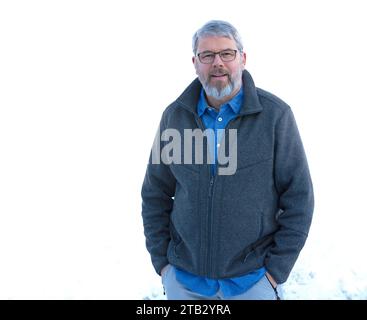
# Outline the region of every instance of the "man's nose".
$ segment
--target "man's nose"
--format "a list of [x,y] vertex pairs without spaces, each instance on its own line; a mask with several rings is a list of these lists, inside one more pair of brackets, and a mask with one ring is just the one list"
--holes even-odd
[[216,53],[214,57],[214,60],[212,64],[214,66],[223,66],[223,62],[219,54],[220,53]]

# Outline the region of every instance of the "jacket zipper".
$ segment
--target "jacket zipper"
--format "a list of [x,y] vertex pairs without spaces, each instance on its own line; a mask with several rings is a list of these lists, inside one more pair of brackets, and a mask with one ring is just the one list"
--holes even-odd
[[[208,167],[210,179],[209,183],[209,187],[208,200],[209,202],[207,214],[207,225],[208,229],[207,238],[208,239],[207,246],[205,249],[204,262],[205,260],[204,272],[207,274],[211,275],[211,273],[212,267],[211,269],[212,261],[211,251],[212,233],[212,217],[213,199],[215,176],[216,175],[212,175],[211,169],[211,165],[208,166]],[[204,126],[201,121],[200,117],[199,117],[195,115],[196,121],[198,125],[198,127],[202,129],[200,130],[205,130]]]
[[[213,232],[213,221],[212,217],[213,213],[214,196],[214,189],[216,177],[218,173],[218,166],[215,162],[216,167],[215,168],[216,173],[213,176],[211,170],[211,165],[209,165],[209,177],[210,175],[209,188],[208,197],[209,202],[207,216],[207,225],[208,229],[207,238],[208,239],[207,246],[205,253],[206,259],[203,261],[206,261],[206,265],[204,269],[206,274],[210,277],[212,276],[212,248],[213,238],[212,240]],[[205,130],[200,118],[201,117],[197,117],[197,122],[199,126],[203,130]],[[228,122],[227,127],[228,129],[230,122],[240,116],[236,116],[236,117],[232,119]]]
[[207,219],[208,227],[208,236],[207,257],[207,264],[206,268],[207,272],[211,277],[212,271],[212,251],[211,253],[213,226],[212,227],[213,221],[212,217],[213,211],[213,200],[215,176],[211,175],[209,187],[209,195],[208,193],[209,200],[208,215]]
[[[206,257],[204,264],[204,272],[210,276],[212,275],[212,256],[211,252],[212,236],[212,214],[214,199],[213,195],[214,191],[215,179],[218,172],[218,166],[216,166],[216,175],[213,176],[211,172],[211,167],[209,164],[209,174],[210,178],[209,187],[209,193],[208,195],[209,199],[209,203],[207,215],[208,231],[208,237],[207,235],[208,243],[207,248],[206,248],[204,257]],[[200,117],[197,114],[193,113],[197,124],[200,129],[205,130],[205,129]],[[226,127],[229,130],[230,125],[234,120],[243,116],[247,114],[241,114],[243,115],[238,115],[229,121]],[[181,105],[186,106],[185,104],[181,103]],[[250,114],[257,112],[252,112],[248,114]],[[189,110],[192,112],[189,107],[188,111]]]
[[[212,237],[213,231],[213,223],[212,219],[214,203],[214,189],[216,177],[218,173],[218,165],[219,164],[215,163],[215,175],[213,176],[211,172],[211,166],[209,166],[210,181],[209,184],[209,195],[208,193],[209,200],[209,204],[207,221],[208,225],[208,236],[207,257],[206,262],[207,264],[205,269],[207,274],[211,277],[212,275],[212,255],[213,257],[211,250],[213,249],[211,248],[213,241]],[[229,129],[229,126],[232,121],[240,117],[238,114],[237,116],[230,120],[227,124],[226,128]],[[225,140],[225,137],[221,137],[224,138]]]
[[[213,233],[213,219],[212,219],[214,203],[214,189],[216,177],[218,173],[218,166],[216,162],[216,174],[212,175],[211,169],[211,165],[209,165],[209,176],[210,174],[209,191],[208,195],[209,201],[209,205],[208,207],[207,218],[208,234],[207,239],[208,239],[206,251],[206,260],[205,273],[212,277],[212,268],[213,270],[212,263],[212,245],[213,241],[212,237]],[[237,116],[230,120],[227,125],[227,129],[229,129],[230,123],[234,120],[240,117],[238,114]],[[203,131],[204,129],[200,118],[198,117],[197,122]]]

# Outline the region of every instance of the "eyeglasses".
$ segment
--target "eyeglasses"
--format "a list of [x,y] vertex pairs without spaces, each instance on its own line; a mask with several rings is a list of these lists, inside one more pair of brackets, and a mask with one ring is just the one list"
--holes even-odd
[[205,51],[197,54],[198,57],[200,62],[204,64],[210,64],[214,62],[216,54],[217,55],[218,54],[223,62],[228,62],[233,61],[236,57],[237,50],[230,49],[226,49],[219,52]]

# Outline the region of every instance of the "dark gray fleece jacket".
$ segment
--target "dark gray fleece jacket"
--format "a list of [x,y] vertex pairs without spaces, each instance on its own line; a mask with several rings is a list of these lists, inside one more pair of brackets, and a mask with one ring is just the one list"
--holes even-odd
[[[289,106],[277,97],[255,86],[250,74],[244,70],[243,75],[244,101],[241,110],[237,117],[230,121],[226,129],[237,129],[237,169],[234,174],[211,176],[210,165],[205,160],[203,164],[164,163],[154,164],[151,155],[142,188],[142,215],[146,240],[146,245],[157,273],[168,263],[196,275],[216,279],[230,278],[240,276],[264,266],[279,284],[286,281],[306,240],[312,219],[314,203],[312,183],[305,154],[293,114]],[[184,129],[206,129],[197,113],[197,104],[202,86],[196,78],[175,102],[165,109],[160,124],[160,134],[167,128],[175,129],[184,136]],[[159,141],[158,147],[161,151],[168,142]],[[204,138],[204,151],[207,142]]]

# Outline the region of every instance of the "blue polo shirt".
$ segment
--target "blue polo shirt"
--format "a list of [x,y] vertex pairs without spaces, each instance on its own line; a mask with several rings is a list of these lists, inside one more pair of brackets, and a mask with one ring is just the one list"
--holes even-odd
[[[197,276],[175,267],[176,278],[182,285],[195,292],[207,296],[214,296],[220,289],[222,292],[224,297],[228,297],[242,294],[250,288],[263,277],[266,271],[264,267],[256,270],[243,276],[233,278],[217,280],[203,277]],[[211,169],[212,175],[216,175],[217,150],[222,137],[220,136],[222,132],[217,129],[225,129],[228,123],[237,116],[242,106],[244,94],[242,86],[239,93],[228,102],[220,107],[219,111],[209,106],[206,99],[203,88],[199,100],[197,107],[198,114],[207,129],[214,129],[214,139],[209,140],[209,146],[213,156],[214,154],[215,163],[211,165]]]

